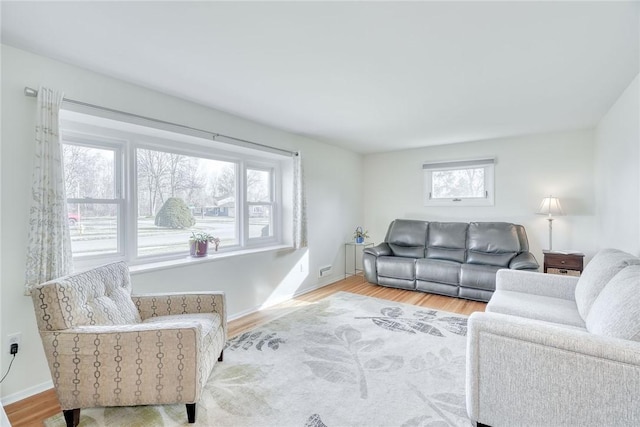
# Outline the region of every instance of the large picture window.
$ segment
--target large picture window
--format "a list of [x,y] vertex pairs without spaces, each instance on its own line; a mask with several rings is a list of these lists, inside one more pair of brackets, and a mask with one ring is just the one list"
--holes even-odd
[[220,251],[232,251],[250,247],[278,244],[282,241],[280,207],[280,160],[271,155],[248,149],[227,151],[208,140],[122,123],[115,125],[111,121],[69,112],[62,120],[62,136],[66,187],[73,256],[76,263],[96,264],[122,258],[134,264],[188,256],[189,238],[193,232],[206,232],[220,239]]
[[[192,232],[205,232],[220,238],[222,247],[238,246],[238,230],[236,218],[236,177],[237,163],[150,149],[137,148],[136,152],[137,214],[137,253],[138,257],[169,254],[182,251]],[[173,210],[181,208],[187,215],[179,216]]]
[[494,204],[494,159],[472,160],[430,163],[423,163],[424,179],[424,205],[457,206],[489,206]]

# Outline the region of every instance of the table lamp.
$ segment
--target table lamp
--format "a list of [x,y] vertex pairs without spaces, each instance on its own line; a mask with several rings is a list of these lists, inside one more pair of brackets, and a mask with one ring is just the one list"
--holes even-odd
[[554,220],[553,215],[558,216],[564,215],[559,199],[550,195],[550,196],[543,199],[537,212],[537,214],[548,215],[547,219],[549,222],[549,251],[552,251],[552,221]]

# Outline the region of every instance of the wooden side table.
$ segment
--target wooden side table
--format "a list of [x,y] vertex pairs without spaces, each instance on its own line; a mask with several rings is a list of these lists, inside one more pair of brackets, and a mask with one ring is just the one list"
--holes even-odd
[[544,255],[544,273],[553,274],[575,276],[580,276],[583,270],[583,266],[584,254],[580,253],[566,253],[550,251],[543,251]]

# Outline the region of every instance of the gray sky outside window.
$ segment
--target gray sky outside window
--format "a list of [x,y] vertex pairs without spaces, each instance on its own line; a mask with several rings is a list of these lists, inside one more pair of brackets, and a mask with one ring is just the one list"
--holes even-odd
[[271,180],[269,171],[265,170],[247,169],[247,198],[248,202],[271,202]]
[[464,169],[437,171],[432,171],[432,197],[437,199],[440,198],[473,198],[485,196],[485,179],[484,168],[471,168]]

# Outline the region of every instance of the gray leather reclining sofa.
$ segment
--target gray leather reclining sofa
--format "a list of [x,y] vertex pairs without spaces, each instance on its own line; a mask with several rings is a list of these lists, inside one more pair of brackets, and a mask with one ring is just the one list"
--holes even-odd
[[525,228],[521,225],[498,222],[473,222],[469,223],[447,222],[432,222],[397,219],[391,223],[384,242],[374,247],[365,249],[363,260],[365,278],[368,282],[385,286],[426,292],[488,302],[495,290],[496,272],[505,268],[519,270],[538,271],[539,265],[534,256],[530,253]]

